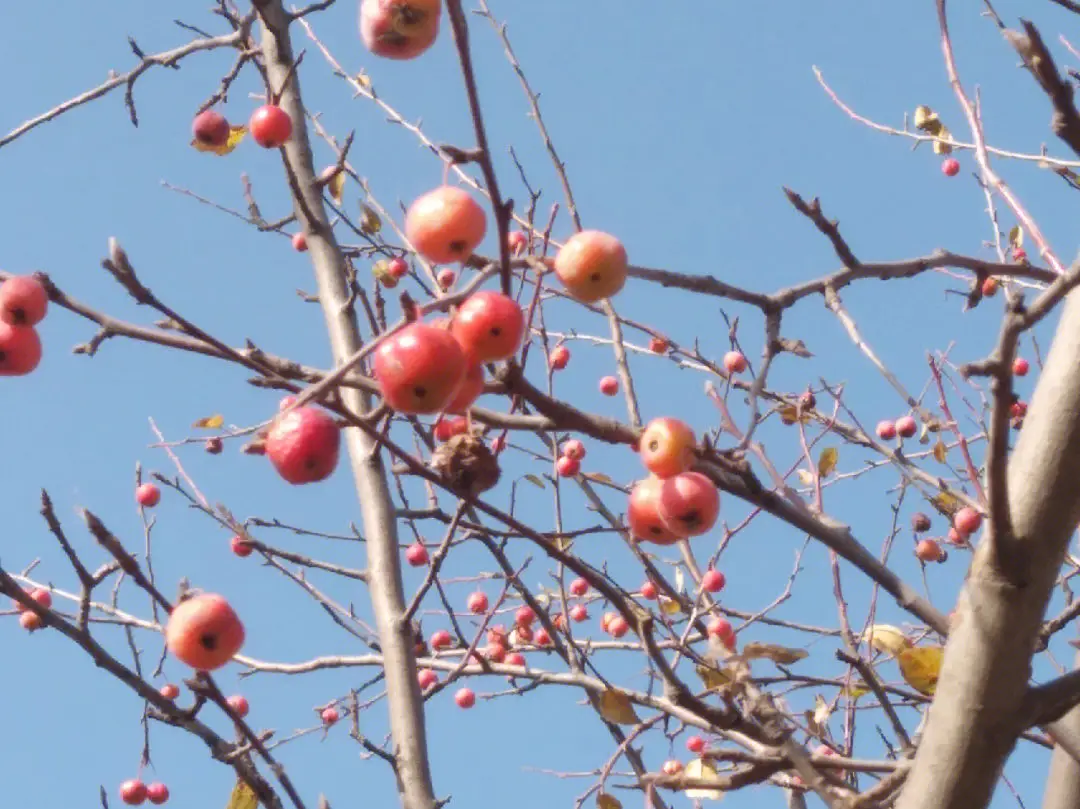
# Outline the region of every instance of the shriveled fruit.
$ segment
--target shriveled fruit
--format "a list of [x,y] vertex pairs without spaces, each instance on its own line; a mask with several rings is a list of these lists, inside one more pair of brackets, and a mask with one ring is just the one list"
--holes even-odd
[[463,261],[469,258],[482,241],[486,232],[486,215],[482,207],[465,190],[451,186],[442,186],[419,197],[409,208],[405,220],[405,234],[412,246],[429,261],[442,264]]
[[590,303],[613,296],[623,288],[628,274],[628,259],[626,249],[617,238],[609,234],[593,230],[584,230],[571,237],[558,252],[554,261],[555,274],[569,294],[577,300]]
[[458,342],[446,329],[422,323],[413,323],[388,338],[376,349],[373,364],[373,371],[386,403],[399,412],[410,414],[430,414],[442,411],[452,402],[465,377],[468,367],[466,355]]
[[213,671],[225,665],[238,653],[245,639],[245,632],[242,622],[226,599],[217,594],[200,594],[183,601],[173,609],[166,626],[166,644],[170,652],[181,661],[199,671]]

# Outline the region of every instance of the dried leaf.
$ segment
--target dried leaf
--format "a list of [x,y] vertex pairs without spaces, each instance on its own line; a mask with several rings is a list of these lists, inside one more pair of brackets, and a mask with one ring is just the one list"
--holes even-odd
[[340,206],[342,204],[346,175],[344,171],[336,171],[331,177],[326,187],[335,203]]
[[599,705],[599,712],[606,721],[620,725],[637,725],[640,721],[636,714],[629,698],[624,692],[614,689],[607,689],[600,694]]
[[904,633],[899,628],[889,625],[877,624],[869,627],[863,637],[863,641],[867,642],[875,650],[892,654],[898,654],[911,646],[910,642]]
[[947,451],[945,444],[940,440],[933,445],[933,458],[940,463],[945,463]]
[[779,409],[780,416],[783,423],[789,426],[795,424],[798,420],[805,424],[811,420],[811,416],[808,412],[804,412],[800,415],[798,408],[794,405],[787,405]]
[[544,482],[541,478],[534,474],[525,474],[524,479],[538,487],[542,489],[546,488]]
[[841,695],[853,701],[869,693],[870,689],[866,684],[860,681],[853,681],[850,686],[841,689]]
[[706,689],[714,691],[723,690],[734,682],[733,678],[729,672],[703,665],[696,665],[695,670],[705,685]]
[[797,471],[797,475],[801,483],[806,486],[813,485],[815,478],[813,473],[800,467]]
[[1011,246],[1015,248],[1020,248],[1023,246],[1024,236],[1024,231],[1020,225],[1014,225],[1010,230],[1008,234],[1008,240]]
[[228,137],[225,143],[220,146],[212,146],[205,144],[193,139],[190,145],[198,151],[206,153],[212,153],[221,156],[227,155],[236,149],[239,144],[244,138],[247,132],[246,126],[232,126]]
[[590,472],[588,473],[583,473],[582,477],[595,482],[603,484],[613,484],[612,478],[605,474],[597,472]]
[[361,86],[365,90],[371,91],[372,83],[369,76],[364,72],[362,71],[355,76],[357,84]]
[[914,124],[916,128],[931,135],[936,135],[940,132],[942,125],[937,113],[925,105],[921,105],[916,108],[914,115]]
[[[686,766],[683,773],[686,778],[693,779],[718,779],[718,775],[714,766],[707,760],[696,758],[690,761]],[[725,796],[721,790],[697,789],[686,789],[684,793],[686,797],[695,800],[720,800]]]
[[381,231],[382,224],[381,220],[376,211],[364,203],[361,203],[360,229],[367,234],[376,234]]
[[936,134],[938,139],[933,142],[933,152],[937,155],[946,155],[952,153],[952,147],[947,141],[952,139],[951,132],[942,124]]
[[613,796],[607,793],[599,793],[596,801],[598,809],[622,809],[622,804]]
[[253,790],[244,782],[238,780],[231,793],[226,809],[257,809],[259,802]]
[[675,599],[659,596],[659,604],[661,612],[666,615],[673,615],[678,614],[681,610],[680,602]]
[[831,713],[831,708],[828,702],[819,694],[814,698],[814,710],[812,716],[813,722],[820,728],[824,728]]
[[686,592],[685,587],[685,576],[682,567],[676,567],[674,573],[674,588],[676,592],[683,594]]
[[930,503],[942,514],[951,520],[955,513],[961,506],[959,499],[947,492],[942,492],[929,499]]
[[904,680],[915,689],[926,696],[934,696],[938,679],[942,665],[944,651],[941,646],[926,646],[906,648],[898,654],[897,659],[901,674]]
[[224,423],[224,417],[220,414],[216,414],[211,416],[198,419],[192,426],[193,428],[202,429],[220,429]]
[[800,358],[810,358],[814,356],[806,347],[804,341],[795,339],[783,338],[779,338],[776,342],[776,347],[779,352],[784,352],[791,353]]
[[835,470],[838,462],[838,450],[833,447],[827,447],[821,451],[818,461],[818,472],[821,477],[825,477]]
[[802,649],[794,649],[778,645],[759,642],[751,642],[742,647],[740,654],[746,659],[768,659],[780,665],[790,665],[808,657],[808,652]]

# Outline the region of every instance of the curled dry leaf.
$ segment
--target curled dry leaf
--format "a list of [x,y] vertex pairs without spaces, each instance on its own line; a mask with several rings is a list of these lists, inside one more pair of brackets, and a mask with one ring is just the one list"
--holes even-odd
[[835,470],[838,462],[838,450],[834,447],[827,447],[821,451],[818,461],[818,472],[821,477],[826,477]]
[[933,111],[930,107],[924,105],[920,105],[915,109],[914,116],[914,124],[916,128],[931,135],[938,135],[942,128],[942,124],[937,113]]
[[251,787],[244,782],[238,780],[232,791],[227,805],[225,809],[258,809],[258,799]]
[[606,721],[619,725],[638,725],[640,721],[629,698],[624,692],[614,689],[607,689],[601,693],[599,700],[599,712]]
[[220,146],[213,146],[205,144],[193,139],[191,142],[192,147],[201,152],[215,154],[219,156],[224,156],[229,154],[234,151],[247,134],[247,126],[240,125],[230,127],[230,133],[225,143]]
[[[687,779],[718,780],[718,774],[714,766],[707,760],[697,758],[690,761],[686,766],[683,774]],[[684,791],[685,797],[695,800],[721,800],[725,794],[719,789],[703,789],[689,788]]]
[[749,660],[756,659],[768,659],[780,665],[790,665],[808,657],[808,652],[802,649],[795,649],[773,644],[758,642],[750,642],[743,646],[740,653],[742,657]]
[[193,428],[204,429],[220,429],[224,423],[224,417],[220,414],[216,414],[208,417],[201,418],[194,422],[192,426]]
[[598,794],[596,802],[598,809],[622,809],[622,804],[613,796],[607,793],[602,792]]
[[361,212],[359,225],[361,230],[366,234],[376,234],[381,230],[382,224],[381,220],[376,211],[364,203],[360,203]]
[[944,651],[941,646],[925,646],[904,649],[897,656],[897,660],[903,679],[916,690],[927,696],[934,696],[943,660]]
[[812,416],[807,412],[799,413],[799,408],[795,405],[787,405],[779,409],[780,416],[783,423],[788,426],[794,425],[796,422],[800,421],[805,424],[810,422]]
[[863,636],[862,640],[878,651],[896,655],[909,648],[911,643],[904,633],[898,628],[890,625],[876,624],[868,628]]

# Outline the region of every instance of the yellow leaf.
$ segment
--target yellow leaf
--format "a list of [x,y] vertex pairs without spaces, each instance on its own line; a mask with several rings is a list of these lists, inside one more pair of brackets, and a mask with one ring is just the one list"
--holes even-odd
[[599,712],[606,721],[620,725],[638,725],[640,721],[635,712],[629,697],[624,693],[615,689],[607,689],[600,694],[599,705]]
[[733,679],[728,672],[703,665],[697,665],[695,669],[708,690],[721,690],[732,683]]
[[939,440],[933,445],[933,458],[940,463],[945,463],[947,450],[945,444]]
[[782,422],[786,425],[790,426],[801,420],[804,424],[809,422],[811,419],[809,412],[803,412],[800,417],[798,408],[794,405],[788,405],[783,407],[779,410]]
[[238,780],[230,796],[229,801],[225,809],[257,809],[259,802],[251,787],[242,781]]
[[813,474],[809,471],[800,467],[796,473],[801,483],[806,486],[812,485],[815,479]]
[[794,649],[772,644],[757,642],[751,642],[743,646],[740,654],[747,659],[768,659],[780,665],[791,665],[809,656],[807,651],[800,649]]
[[939,155],[946,155],[952,153],[952,148],[950,144],[945,141],[951,139],[951,132],[942,124],[936,134],[938,138],[933,144],[933,153]]
[[613,796],[607,793],[599,793],[596,801],[598,809],[622,809],[622,804]]
[[926,696],[931,696],[935,693],[936,687],[942,664],[944,651],[941,646],[911,647],[900,652],[897,659],[901,674],[904,680],[915,689]]
[[342,203],[346,175],[344,171],[336,171],[336,167],[330,167],[329,171],[333,172],[326,186],[332,198],[339,207]]
[[864,641],[877,651],[886,652],[895,655],[910,647],[910,642],[906,636],[900,629],[890,625],[877,624],[869,627],[863,637]]
[[931,504],[941,513],[950,519],[961,506],[959,499],[947,492],[942,492],[929,499]]
[[216,414],[212,416],[199,419],[193,424],[193,428],[210,429],[220,429],[224,423],[224,417],[220,414]]
[[829,447],[822,450],[818,460],[818,471],[820,476],[825,477],[835,470],[838,462],[838,450],[833,447]]
[[1023,246],[1024,232],[1020,225],[1014,225],[1010,230],[1008,236],[1008,240],[1011,246],[1015,248],[1019,248]]
[[916,108],[914,115],[914,125],[919,129],[931,135],[938,135],[942,125],[938,116],[932,109],[924,105],[921,105]]
[[361,202],[361,210],[360,227],[363,232],[367,234],[377,234],[381,229],[382,224],[377,212],[365,204]]
[[227,155],[236,149],[239,144],[244,138],[247,132],[246,126],[230,126],[230,132],[227,140],[222,146],[212,146],[201,143],[193,139],[190,145],[198,151],[215,154],[221,156]]
[[659,596],[659,605],[662,613],[666,615],[674,615],[679,613],[682,609],[680,603],[675,599]]
[[356,77],[356,81],[362,88],[366,90],[370,90],[372,85],[371,81],[368,75],[363,72],[359,72]]
[[[691,760],[686,766],[683,774],[687,779],[718,780],[718,775],[716,770],[710,762],[699,758]],[[701,789],[690,788],[683,791],[686,797],[695,800],[720,800],[724,797],[723,792],[719,790]]]
[[860,697],[870,693],[870,689],[862,681],[853,681],[850,686],[841,689],[841,695],[846,697],[851,700],[856,700]]

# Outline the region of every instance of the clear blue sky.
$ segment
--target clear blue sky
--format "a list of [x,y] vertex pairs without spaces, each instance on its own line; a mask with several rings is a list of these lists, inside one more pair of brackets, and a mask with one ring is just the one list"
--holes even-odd
[[[831,104],[813,80],[814,63],[848,103],[870,117],[896,125],[920,102],[938,109],[957,136],[967,137],[941,65],[932,3],[699,3],[643,13],[618,0],[527,2],[492,0],[542,101],[550,130],[567,164],[585,224],[621,235],[635,263],[715,276],[766,292],[837,268],[827,244],[785,201],[780,186],[819,196],[863,259],[899,259],[943,248],[985,256],[990,229],[968,155],[961,176],[947,181],[930,152],[857,126]],[[247,143],[225,160],[189,149],[191,112],[211,93],[233,56],[212,53],[184,62],[181,71],[153,70],[136,85],[141,127],[131,128],[119,93],[69,114],[0,151],[1,267],[14,272],[44,269],[70,294],[124,319],[148,320],[99,267],[109,236],[118,237],[149,287],[177,309],[233,345],[245,339],[315,366],[329,363],[321,315],[294,292],[313,289],[309,265],[287,243],[162,187],[163,181],[242,209],[240,175],[248,172],[268,219],[290,212],[278,157]],[[39,488],[48,488],[75,543],[96,563],[101,557],[75,518],[76,507],[90,507],[134,549],[143,542],[131,490],[135,462],[172,475],[167,457],[149,448],[151,416],[171,439],[188,435],[195,418],[221,411],[229,424],[250,425],[270,416],[279,396],[247,386],[242,369],[122,341],[109,341],[92,360],[69,352],[93,333],[88,323],[56,310],[42,326],[47,356],[36,375],[0,383],[4,458],[0,560],[11,571],[41,559],[35,574],[69,590],[74,580],[36,512]],[[55,632],[27,638],[10,618],[0,624],[0,725],[8,728],[0,773],[9,805],[42,809],[95,805],[98,784],[110,790],[137,771],[141,704]],[[459,711],[446,692],[428,704],[428,719],[436,790],[459,807],[511,803],[520,809],[569,805],[591,782],[535,772],[593,770],[606,762],[612,741],[572,690],[551,689]],[[9,4],[0,41],[7,75],[0,133],[133,65],[126,34],[153,53],[186,41],[172,17],[217,30],[203,3],[157,5],[117,0],[104,4]],[[363,650],[272,569],[230,555],[224,532],[168,495],[156,513],[155,562],[167,593],[181,576],[228,595],[248,623],[250,655],[282,662]],[[842,296],[867,338],[911,390],[923,389],[927,352],[950,346],[957,362],[980,357],[992,347],[1000,301],[963,316],[955,280],[928,277],[904,284],[863,283]],[[355,3],[342,0],[313,25],[348,71],[367,70],[381,96],[437,141],[471,145],[469,121],[448,29],[430,53],[410,64],[376,60],[358,43]],[[352,157],[382,203],[395,208],[441,180],[439,161],[331,74],[315,48],[300,69],[307,103],[339,137],[358,131]],[[264,462],[229,447],[219,458],[188,448],[182,460],[208,497],[234,511],[340,533],[360,517],[345,468],[323,486],[288,488]],[[956,4],[953,23],[963,79],[981,85],[985,124],[994,144],[1031,152],[1050,140],[1047,105],[994,29],[972,4]],[[903,404],[852,345],[816,298],[785,318],[785,336],[805,339],[815,359],[781,358],[771,384],[794,392],[823,378],[839,385],[865,424],[903,413]],[[562,199],[518,85],[488,24],[472,20],[480,89],[505,194],[526,199],[505,151],[513,144],[547,205]],[[323,742],[316,734],[280,749],[281,758],[311,803],[323,791],[336,809],[394,805],[392,781],[382,762],[362,761],[340,726]],[[278,739],[317,722],[312,709],[368,678],[370,671],[340,671],[292,679],[262,674],[238,684],[235,666],[219,676],[223,687],[250,697],[253,725],[276,728]],[[802,538],[783,525],[760,520],[734,540],[722,561],[731,606],[759,610],[782,590]],[[616,302],[620,310],[716,357],[727,348],[720,304],[632,282]],[[234,776],[182,732],[152,726],[155,776],[171,784],[176,807],[223,806]],[[698,376],[645,357],[633,362],[644,414],[675,414],[706,430],[717,423]],[[889,531],[896,474],[885,471],[827,491],[826,508],[875,549]],[[1065,184],[1046,171],[1003,163],[1000,170],[1029,204],[1066,262],[1077,250]],[[608,350],[579,343],[557,390],[590,409],[625,419],[621,401],[601,398],[594,383],[614,366]],[[826,553],[812,545],[792,598],[777,616],[836,625]],[[642,572],[612,536],[579,545],[578,552],[635,586]],[[1047,757],[1024,748],[1006,770],[1029,803],[1040,798]],[[266,541],[360,567],[360,546],[266,534]],[[591,447],[585,468],[628,481],[637,473],[624,448]],[[928,574],[935,603],[947,611],[967,561],[961,553]],[[604,323],[559,304],[548,309],[548,328],[604,334]],[[524,484],[519,514],[550,529],[551,495]],[[236,84],[225,113],[242,122],[254,107],[255,73]],[[782,469],[799,455],[794,432],[762,432]],[[743,318],[739,337],[755,360],[762,340],[756,313],[725,307]],[[1076,20],[1046,3],[1036,16],[1050,41]],[[730,807],[780,806],[781,794],[754,789],[729,797]],[[465,547],[453,557],[447,574],[466,577],[486,562],[478,550]],[[845,582],[855,621],[865,617],[867,587],[846,567]],[[567,527],[596,524],[577,491],[564,496]],[[800,672],[837,674],[829,644],[818,643]],[[316,578],[332,596],[366,614],[365,593]],[[641,686],[641,660],[607,662],[612,677]],[[914,583],[920,580],[904,534],[896,565]],[[860,756],[882,755],[868,722],[860,730]],[[798,644],[799,636],[754,628],[745,637]],[[382,738],[381,706],[363,715],[365,733]],[[665,743],[652,741],[644,754],[654,769],[669,755]],[[534,556],[526,579],[549,584],[545,559]],[[857,470],[863,454],[841,447],[840,471]],[[735,526],[746,510],[727,497],[722,519]],[[1032,13],[1029,3],[1001,2],[1001,14]],[[159,639],[143,635],[147,664],[157,659]],[[545,469],[518,459],[508,478]],[[902,623],[898,609],[882,600],[882,618]],[[146,600],[128,596],[125,607],[146,615]],[[167,675],[176,682],[187,673],[169,660]],[[111,648],[123,651],[120,634],[105,631]],[[476,684],[482,693],[505,686],[494,679]],[[802,708],[813,694],[799,691],[791,703]],[[462,605],[471,584],[450,589]]]

